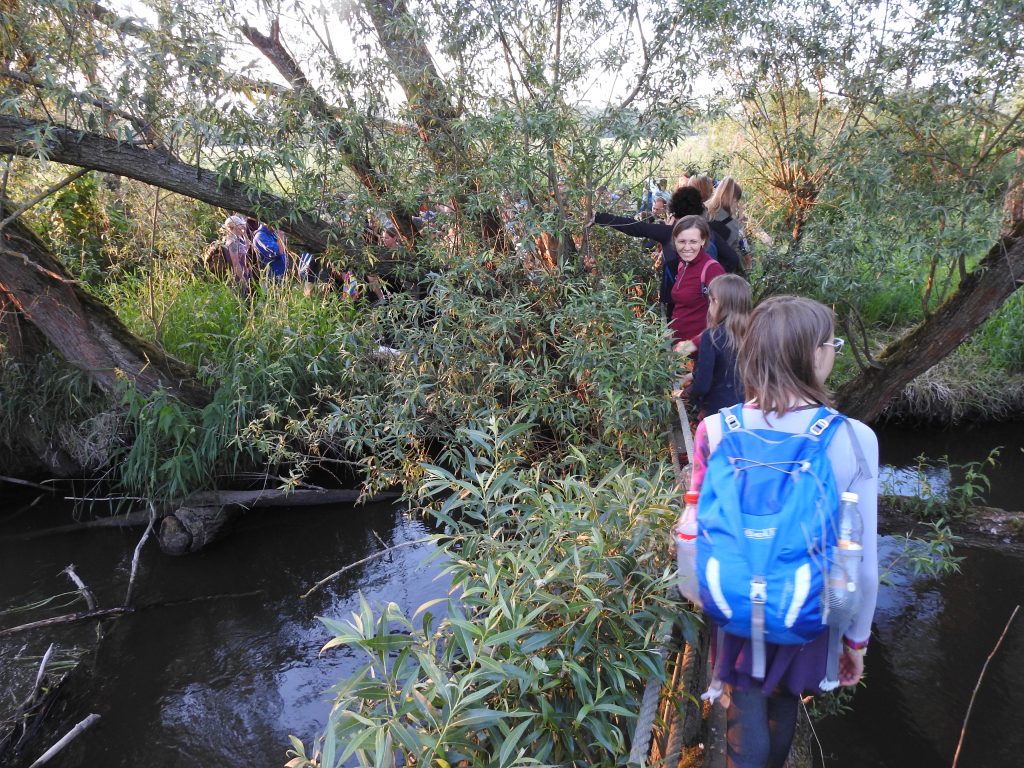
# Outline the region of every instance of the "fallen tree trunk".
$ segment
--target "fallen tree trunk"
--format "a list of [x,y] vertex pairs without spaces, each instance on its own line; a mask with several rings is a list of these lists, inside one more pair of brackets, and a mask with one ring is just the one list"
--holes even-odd
[[0,115],[0,152],[35,158],[42,155],[55,162],[106,172],[133,179],[232,211],[241,212],[278,225],[295,236],[311,251],[323,251],[329,243],[343,235],[341,229],[295,209],[290,202],[229,178],[220,177],[214,172],[180,161],[163,149],[146,149],[91,133],[32,119]]
[[867,368],[841,388],[837,394],[838,408],[851,416],[869,422],[878,418],[887,403],[900,393],[904,386],[951,353],[1019,288],[1024,278],[1024,221],[1017,221],[1010,232],[999,240],[971,273],[962,281],[954,294],[932,315],[914,329],[888,346],[877,358],[878,366]]
[[[191,495],[172,513],[162,518],[158,534],[159,547],[165,554],[178,555],[198,552],[221,537],[231,523],[246,509],[277,507],[296,507],[357,502],[363,494],[357,490],[299,490],[288,492],[275,489],[257,491],[209,491]],[[383,493],[367,498],[366,503],[372,503],[397,498],[398,493]]]
[[[67,276],[62,266],[32,232],[18,220],[5,226],[0,239],[0,291],[70,364],[89,373],[104,391],[114,393],[120,390],[125,381],[131,381],[142,394],[148,395],[159,389],[167,390],[186,403],[200,406],[210,402],[211,394],[196,381],[191,368],[131,333],[108,307],[84,290]],[[0,205],[0,212],[6,211],[6,206]]]

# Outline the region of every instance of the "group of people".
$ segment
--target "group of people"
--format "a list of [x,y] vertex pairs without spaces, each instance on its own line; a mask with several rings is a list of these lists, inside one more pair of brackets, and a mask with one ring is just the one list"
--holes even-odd
[[[352,270],[339,270],[309,252],[295,253],[289,249],[284,234],[270,224],[231,213],[221,227],[221,238],[207,251],[205,267],[214,274],[228,276],[243,296],[249,295],[258,283],[281,283],[292,275],[301,282],[306,296],[316,290],[337,292],[344,298],[353,299],[365,294],[373,301],[383,299],[388,291],[395,288],[391,277],[368,274],[362,282]],[[368,222],[364,230],[364,240],[375,252],[376,260],[388,265],[397,260],[400,243],[398,232],[390,222],[373,226]]]
[[221,228],[221,239],[208,251],[206,268],[215,273],[229,275],[242,294],[248,295],[256,282],[262,279],[282,281],[295,261],[294,255],[288,250],[283,234],[268,224],[251,217],[247,218],[237,214],[231,214],[225,220]]
[[[737,441],[722,449],[723,434],[738,430],[759,435],[770,457],[776,442],[817,440],[833,419],[850,427],[831,430],[822,448],[828,469],[822,485],[833,489],[825,496],[838,516],[840,490],[858,500],[863,539],[859,569],[846,588],[860,596],[855,608],[839,619],[841,644],[832,642],[834,633],[824,627],[828,612],[824,608],[818,634],[794,641],[759,641],[752,617],[750,633],[723,631],[730,613],[705,614],[713,624],[721,620],[714,644],[715,678],[709,698],[720,697],[727,710],[727,765],[731,768],[783,768],[793,740],[800,696],[827,689],[829,663],[837,667],[836,683],[855,686],[862,676],[878,588],[877,533],[878,439],[869,427],[826,408],[831,405],[826,381],[844,341],[835,337],[833,311],[816,301],[792,296],[771,297],[754,308],[750,286],[743,274],[750,264],[738,208],[742,193],[736,181],[728,177],[715,186],[705,177],[694,177],[669,196],[652,194],[650,219],[659,217],[658,199],[666,202],[666,221],[638,220],[603,212],[596,213],[592,223],[653,242],[660,253],[661,298],[673,337],[673,347],[692,369],[675,395],[687,397],[698,416],[689,498],[700,499],[714,452],[730,450],[727,468],[714,497],[735,499],[738,537],[772,538],[783,524],[766,517],[779,509],[749,510],[743,507],[757,491],[741,476],[749,458],[737,454]],[[696,542],[705,548],[704,566],[709,569],[715,540],[710,530],[715,501],[696,504]],[[802,587],[813,590],[813,578],[787,583],[794,606]],[[822,543],[817,557],[822,564],[834,551]],[[755,603],[755,578],[746,587],[749,604]],[[775,475],[798,475],[803,463],[794,470],[776,468]],[[707,601],[728,602],[720,595],[702,592]],[[822,590],[820,603],[830,600]]]
[[[856,685],[862,674],[878,587],[877,536],[878,445],[869,427],[831,411],[826,381],[844,341],[835,337],[833,311],[812,300],[788,296],[769,298],[754,308],[746,273],[752,264],[741,213],[742,189],[730,176],[716,184],[707,176],[692,176],[669,195],[663,184],[645,186],[641,219],[604,211],[596,212],[591,223],[642,239],[656,253],[660,301],[672,334],[673,346],[689,370],[676,394],[687,398],[698,417],[689,494],[701,496],[717,451],[722,452],[723,434],[737,430],[816,441],[832,418],[850,427],[832,430],[822,449],[828,469],[827,485],[857,495],[863,527],[863,558],[851,589],[861,597],[855,611],[842,621],[837,680],[840,685]],[[802,642],[777,642],[720,631],[715,644],[715,684],[727,709],[727,762],[730,768],[782,768],[793,740],[800,695],[823,689],[835,646],[828,630]],[[245,294],[256,280],[280,281],[294,269],[307,287],[320,283],[354,298],[365,290],[370,299],[384,297],[385,281],[370,274],[363,284],[350,272],[339,272],[308,255],[291,255],[280,231],[234,213],[225,220],[220,245],[226,270]],[[363,238],[384,258],[401,248],[399,235],[382,217],[380,226],[366,225]],[[774,537],[775,527],[758,528],[757,511],[742,521],[743,536]],[[502,218],[511,234],[526,200],[514,203],[505,199]]]

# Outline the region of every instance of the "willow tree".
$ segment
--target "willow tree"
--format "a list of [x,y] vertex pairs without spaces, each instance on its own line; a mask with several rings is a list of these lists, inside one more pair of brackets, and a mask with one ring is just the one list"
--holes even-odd
[[[1019,215],[1004,204],[1020,186],[1019,150],[1024,144],[1024,60],[1020,53],[1024,39],[1020,5],[1012,2],[973,3],[925,0],[909,4],[815,0],[808,4],[736,2],[723,17],[709,54],[728,79],[743,143],[738,159],[776,244],[766,250],[761,292],[801,291],[836,305],[863,370],[839,392],[842,407],[863,418],[874,419],[908,382],[947,356],[1016,290],[1024,256]],[[901,320],[920,319],[908,333],[879,350],[862,323],[859,312],[868,298],[893,285],[917,291],[920,310]]]
[[[924,259],[926,322],[938,323],[935,348],[901,345],[872,358],[861,344],[867,370],[847,390],[865,393],[863,402],[845,398],[855,414],[870,418],[903,382],[944,355],[1013,290],[979,259],[996,242],[992,260],[1014,253],[1015,235],[998,240],[998,210],[1013,177],[1013,150],[1021,145],[1021,114],[1014,101],[1020,81],[1019,9],[1007,2],[976,8],[935,1],[909,7],[823,0],[809,4],[729,2],[646,4],[437,0],[411,5],[399,0],[362,0],[331,11],[299,1],[239,7],[214,0],[154,0],[138,18],[99,3],[10,3],[3,9],[3,150],[32,162],[54,161],[121,174],[279,223],[316,251],[348,237],[338,225],[352,205],[386,211],[411,244],[413,215],[425,195],[452,208],[455,231],[470,248],[508,250],[498,218],[504,200],[527,201],[518,235],[524,243],[541,242],[555,267],[575,250],[570,232],[585,218],[591,192],[604,183],[636,173],[685,132],[693,108],[690,87],[699,77],[734,95],[762,198],[779,211],[780,270],[797,255],[809,263],[805,282],[841,287],[840,303],[871,284],[848,274],[865,249],[851,233],[878,230],[879,203],[894,221],[895,242]],[[969,318],[933,310],[955,295],[976,307]],[[892,178],[913,180],[913,194],[878,196],[877,189],[895,189]],[[926,191],[950,187],[954,204]],[[861,214],[856,228],[833,213]]]

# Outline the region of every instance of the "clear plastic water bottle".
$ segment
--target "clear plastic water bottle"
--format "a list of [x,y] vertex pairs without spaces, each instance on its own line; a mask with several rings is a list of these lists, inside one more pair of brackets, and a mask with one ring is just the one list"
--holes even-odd
[[673,530],[673,538],[675,542],[678,572],[678,588],[683,597],[700,607],[699,589],[696,570],[697,507],[699,499],[699,493],[695,491],[687,491],[684,497],[684,507],[681,515]]
[[859,499],[858,494],[851,492],[842,492],[839,513],[839,528],[837,544],[837,556],[843,560],[845,568],[847,581],[847,591],[852,593],[856,591],[859,575],[860,563],[863,557],[863,521],[858,507]]
[[837,542],[827,580],[828,588],[824,606],[826,623],[829,627],[829,653],[827,657],[825,678],[818,685],[823,691],[831,690],[839,685],[838,672],[838,659],[842,652],[842,637],[854,617],[859,606],[860,595],[858,588],[860,564],[863,554],[863,522],[858,506],[859,496],[852,492],[842,492],[838,518],[839,526]]
[[856,493],[844,492],[841,496],[837,542],[832,563],[828,574],[827,621],[829,625],[845,629],[855,613],[859,602],[858,583],[860,563],[863,553],[863,523],[858,506],[859,497]]

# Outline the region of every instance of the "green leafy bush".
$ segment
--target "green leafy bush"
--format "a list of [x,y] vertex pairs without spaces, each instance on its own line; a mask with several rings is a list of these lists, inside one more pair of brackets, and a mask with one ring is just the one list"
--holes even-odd
[[[392,766],[397,764],[499,766],[524,765],[616,765],[625,761],[645,681],[663,677],[658,628],[677,620],[692,639],[696,620],[676,602],[666,534],[672,519],[673,486],[662,465],[647,473],[622,467],[590,480],[586,461],[580,456],[581,473],[553,480],[525,465],[520,456],[521,439],[535,427],[524,423],[502,432],[493,423],[466,428],[461,472],[425,464],[421,491],[428,513],[445,528],[437,539],[452,581],[452,598],[423,606],[409,619],[390,603],[377,613],[365,602],[348,621],[323,620],[335,636],[324,649],[343,645],[367,658],[363,669],[336,688],[337,697],[321,745],[320,767],[337,766],[354,757],[361,765]],[[303,746],[296,741],[295,765],[309,764]]]

